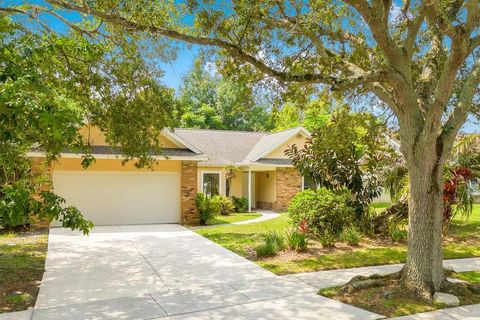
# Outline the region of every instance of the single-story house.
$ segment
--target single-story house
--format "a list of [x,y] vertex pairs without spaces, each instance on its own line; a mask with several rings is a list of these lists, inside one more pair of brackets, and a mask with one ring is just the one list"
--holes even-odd
[[[118,149],[107,145],[104,135],[96,127],[84,127],[82,134],[90,139],[96,162],[86,170],[81,167],[81,155],[73,152],[65,152],[61,154],[61,159],[49,168],[55,192],[66,199],[67,205],[74,205],[97,225],[165,223],[198,223],[198,214],[195,204],[195,197],[198,192],[226,195],[226,167],[235,166],[240,169],[232,180],[230,195],[237,197],[244,197],[248,199],[249,209],[257,208],[281,211],[286,209],[291,198],[308,183],[291,164],[291,160],[283,152],[294,143],[301,148],[309,136],[309,132],[301,127],[273,133],[193,129],[180,128],[172,130],[164,130],[160,138],[163,154],[156,156],[157,162],[152,169],[137,169],[131,161],[122,166],[122,159]],[[44,154],[32,151],[29,155],[35,163],[41,163]]]

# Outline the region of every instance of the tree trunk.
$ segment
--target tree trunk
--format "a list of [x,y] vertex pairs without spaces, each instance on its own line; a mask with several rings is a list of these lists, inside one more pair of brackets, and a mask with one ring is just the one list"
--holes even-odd
[[410,181],[409,222],[408,250],[406,263],[402,280],[404,285],[422,298],[431,299],[433,293],[439,290],[445,278],[442,263],[443,259],[442,250],[443,188],[443,167],[444,163],[441,151],[442,147],[433,142],[433,147],[429,145],[417,146],[407,159]]

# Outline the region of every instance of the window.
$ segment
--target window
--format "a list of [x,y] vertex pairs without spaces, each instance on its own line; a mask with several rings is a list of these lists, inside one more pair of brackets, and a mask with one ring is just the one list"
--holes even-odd
[[313,190],[317,189],[317,185],[314,180],[310,177],[305,177],[307,176],[303,177],[303,190],[309,189],[313,189]]
[[208,197],[212,197],[220,194],[220,173],[218,172],[203,172],[202,177],[202,192]]

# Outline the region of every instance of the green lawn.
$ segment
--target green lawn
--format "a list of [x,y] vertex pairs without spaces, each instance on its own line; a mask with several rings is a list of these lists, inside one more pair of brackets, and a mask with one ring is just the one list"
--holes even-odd
[[[279,218],[262,222],[236,226],[228,226],[199,230],[198,233],[230,250],[255,261],[259,265],[277,274],[284,274],[322,270],[399,263],[405,262],[406,250],[405,244],[398,244],[390,242],[365,239],[357,249],[340,244],[334,249],[324,249],[317,243],[313,242],[306,253],[283,252],[272,258],[255,259],[252,249],[262,243],[262,234],[272,230],[285,233],[287,229],[292,227],[289,221],[288,215],[284,212]],[[444,258],[450,259],[480,256],[480,247],[478,237],[480,229],[480,205],[475,205],[472,217],[466,222],[460,219],[455,219],[451,229],[451,235],[444,245]],[[377,204],[376,208],[382,206]]]
[[222,226],[214,228],[202,229],[196,231],[196,232],[213,241],[218,243],[226,248],[243,256],[248,256],[248,251],[249,247],[255,246],[260,244],[262,239],[262,234],[272,230],[277,230],[281,231],[285,230],[290,226],[287,214],[282,214],[280,217],[266,221],[243,225]]
[[261,216],[261,214],[253,212],[247,213],[249,212],[245,213],[233,213],[227,216],[220,215],[208,221],[207,225],[216,225],[225,224],[249,220],[257,218]]
[[476,235],[480,237],[480,204],[473,205],[473,210],[472,214],[468,219],[464,219],[461,217],[456,217],[453,221],[453,223],[450,229],[451,233],[454,234],[461,239]]
[[390,203],[373,203],[369,206],[372,208],[378,213],[381,212],[390,206]]
[[48,235],[46,230],[0,234],[0,313],[23,310],[34,305],[38,292],[41,279],[43,275],[47,249]]
[[451,275],[452,277],[472,283],[480,283],[480,271],[470,271],[468,272],[454,273]]

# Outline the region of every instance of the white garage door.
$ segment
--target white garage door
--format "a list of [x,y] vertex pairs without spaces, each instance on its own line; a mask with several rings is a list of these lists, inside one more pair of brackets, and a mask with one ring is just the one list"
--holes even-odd
[[179,223],[179,197],[180,189],[179,182],[180,178],[178,173],[132,172],[90,172],[68,171],[56,171],[53,175],[53,184],[55,192],[66,199],[68,205],[74,205],[89,219],[98,225],[138,224],[161,223]]

